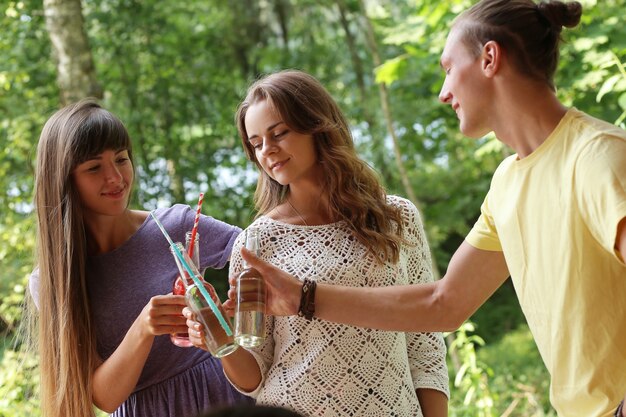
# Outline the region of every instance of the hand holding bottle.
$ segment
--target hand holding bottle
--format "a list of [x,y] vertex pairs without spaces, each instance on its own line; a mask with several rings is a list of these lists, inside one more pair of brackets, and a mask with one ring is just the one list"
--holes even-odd
[[[185,263],[181,261],[175,253],[174,257],[186,289],[185,298],[187,307],[194,313],[197,320],[204,326],[204,343],[208,351],[215,357],[221,357],[229,354],[238,348],[233,339],[232,326],[213,287],[203,279],[181,243],[176,243],[171,249],[173,253],[177,251],[181,254]],[[188,266],[191,271],[186,271]],[[205,298],[206,293],[209,299]],[[189,272],[193,273],[192,277]]]
[[152,297],[142,310],[137,319],[145,334],[155,336],[171,333],[186,332],[186,322],[183,316],[181,316],[181,311],[186,305],[184,296],[169,294],[167,295],[160,295]]
[[[266,314],[276,316],[284,316],[297,315],[298,311],[303,283],[294,276],[257,257],[255,254],[242,247],[241,252],[243,260],[251,267],[257,270],[263,277],[266,287]],[[235,308],[237,295],[236,286],[237,275],[229,278],[230,288],[228,292],[229,299],[224,303],[225,308],[230,309]]]
[[[170,335],[171,340],[174,345],[181,347],[191,347],[192,345],[186,332],[182,332],[180,333],[174,333]],[[190,257],[196,267],[199,268],[199,253],[200,249],[199,244],[199,235],[197,232],[194,237],[194,248],[191,256]],[[182,278],[178,276],[175,281],[173,287],[173,295],[180,295],[184,296],[186,291]],[[187,232],[185,242],[185,250],[188,254],[191,243],[192,232]]]
[[[237,277],[235,287],[236,291],[235,318],[235,340],[238,345],[245,347],[255,347],[261,345],[265,339],[265,304],[266,294],[265,283],[260,273],[255,269],[244,263],[245,268]],[[249,227],[246,231],[246,248],[258,255],[260,248],[259,232],[257,228],[253,227]]]

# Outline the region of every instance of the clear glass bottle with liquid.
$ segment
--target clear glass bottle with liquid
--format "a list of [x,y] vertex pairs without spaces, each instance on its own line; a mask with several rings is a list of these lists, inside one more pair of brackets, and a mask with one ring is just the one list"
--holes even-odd
[[[181,347],[191,347],[192,345],[189,339],[188,333],[178,333],[170,335],[171,342],[175,345]],[[194,240],[194,245],[191,259],[198,270],[199,268],[199,255],[200,251],[199,242],[199,233],[196,233]],[[173,295],[185,295],[185,286],[181,277],[179,275],[173,284]],[[191,241],[192,232],[187,232],[185,238],[185,250],[188,254]]]
[[[264,341],[266,336],[265,331],[265,313],[266,291],[265,283],[260,273],[255,269],[244,263],[244,269],[239,275],[236,282],[235,332],[235,340],[238,345],[245,347],[255,347],[261,345]],[[260,248],[259,230],[254,227],[249,227],[246,231],[246,248],[258,256]]]
[[[175,243],[176,247],[196,279],[193,279],[176,254],[174,248],[170,249],[177,264],[185,289],[185,300],[188,307],[194,312],[197,321],[203,325],[204,341],[209,352],[216,357],[223,357],[235,351],[238,347],[234,340],[233,327],[212,285],[204,280],[181,243]],[[215,306],[216,313],[211,305]],[[212,303],[208,302],[209,297]]]

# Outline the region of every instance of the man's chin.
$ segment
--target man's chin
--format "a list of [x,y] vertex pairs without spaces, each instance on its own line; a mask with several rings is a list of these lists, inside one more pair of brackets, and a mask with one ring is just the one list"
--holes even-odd
[[472,139],[480,139],[491,133],[491,130],[487,129],[479,129],[468,127],[464,127],[461,123],[460,129],[461,133],[465,136]]

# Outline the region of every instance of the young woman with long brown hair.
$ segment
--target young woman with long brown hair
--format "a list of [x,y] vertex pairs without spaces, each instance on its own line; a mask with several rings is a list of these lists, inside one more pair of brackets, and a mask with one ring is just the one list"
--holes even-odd
[[[85,100],[57,111],[44,126],[38,145],[35,187],[35,205],[38,223],[37,242],[37,269],[30,281],[31,292],[38,309],[42,415],[46,417],[93,416],[95,406],[116,416],[194,416],[214,405],[224,405],[248,400],[232,389],[224,378],[220,363],[204,351],[193,349],[182,349],[170,343],[169,334],[186,331],[185,321],[181,314],[185,297],[169,294],[178,271],[167,244],[148,212],[128,208],[134,177],[131,141],[121,121],[94,101]],[[222,268],[227,261],[239,229],[203,215],[199,225],[201,241],[200,267]],[[188,206],[177,205],[154,212],[175,240],[182,241],[194,222],[194,213]]]
[[[311,285],[323,283],[361,287],[415,283],[432,281],[430,254],[418,211],[408,200],[386,194],[374,171],[357,156],[348,124],[334,99],[315,78],[303,72],[290,70],[271,74],[253,83],[238,110],[236,120],[244,149],[259,170],[255,200],[258,217],[250,226],[259,229],[261,258],[278,264]],[[255,397],[260,404],[285,406],[305,415],[318,416],[408,416],[447,417],[448,376],[445,359],[446,350],[441,333],[416,333],[384,332],[335,324],[305,317],[267,317],[266,343],[250,351],[257,362],[246,373],[231,371],[229,363],[238,359],[234,354],[222,359],[227,376],[243,392]],[[242,233],[235,243],[231,267],[232,274],[243,269],[239,250],[244,244]],[[190,336],[198,346],[202,346],[199,323],[189,320]]]

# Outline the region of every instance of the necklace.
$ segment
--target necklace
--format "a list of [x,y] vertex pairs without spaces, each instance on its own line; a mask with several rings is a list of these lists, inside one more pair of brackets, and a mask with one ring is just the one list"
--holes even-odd
[[294,207],[289,198],[287,198],[287,201],[292,210],[297,214],[300,219],[304,224],[304,225],[309,226],[308,224],[298,210]]

